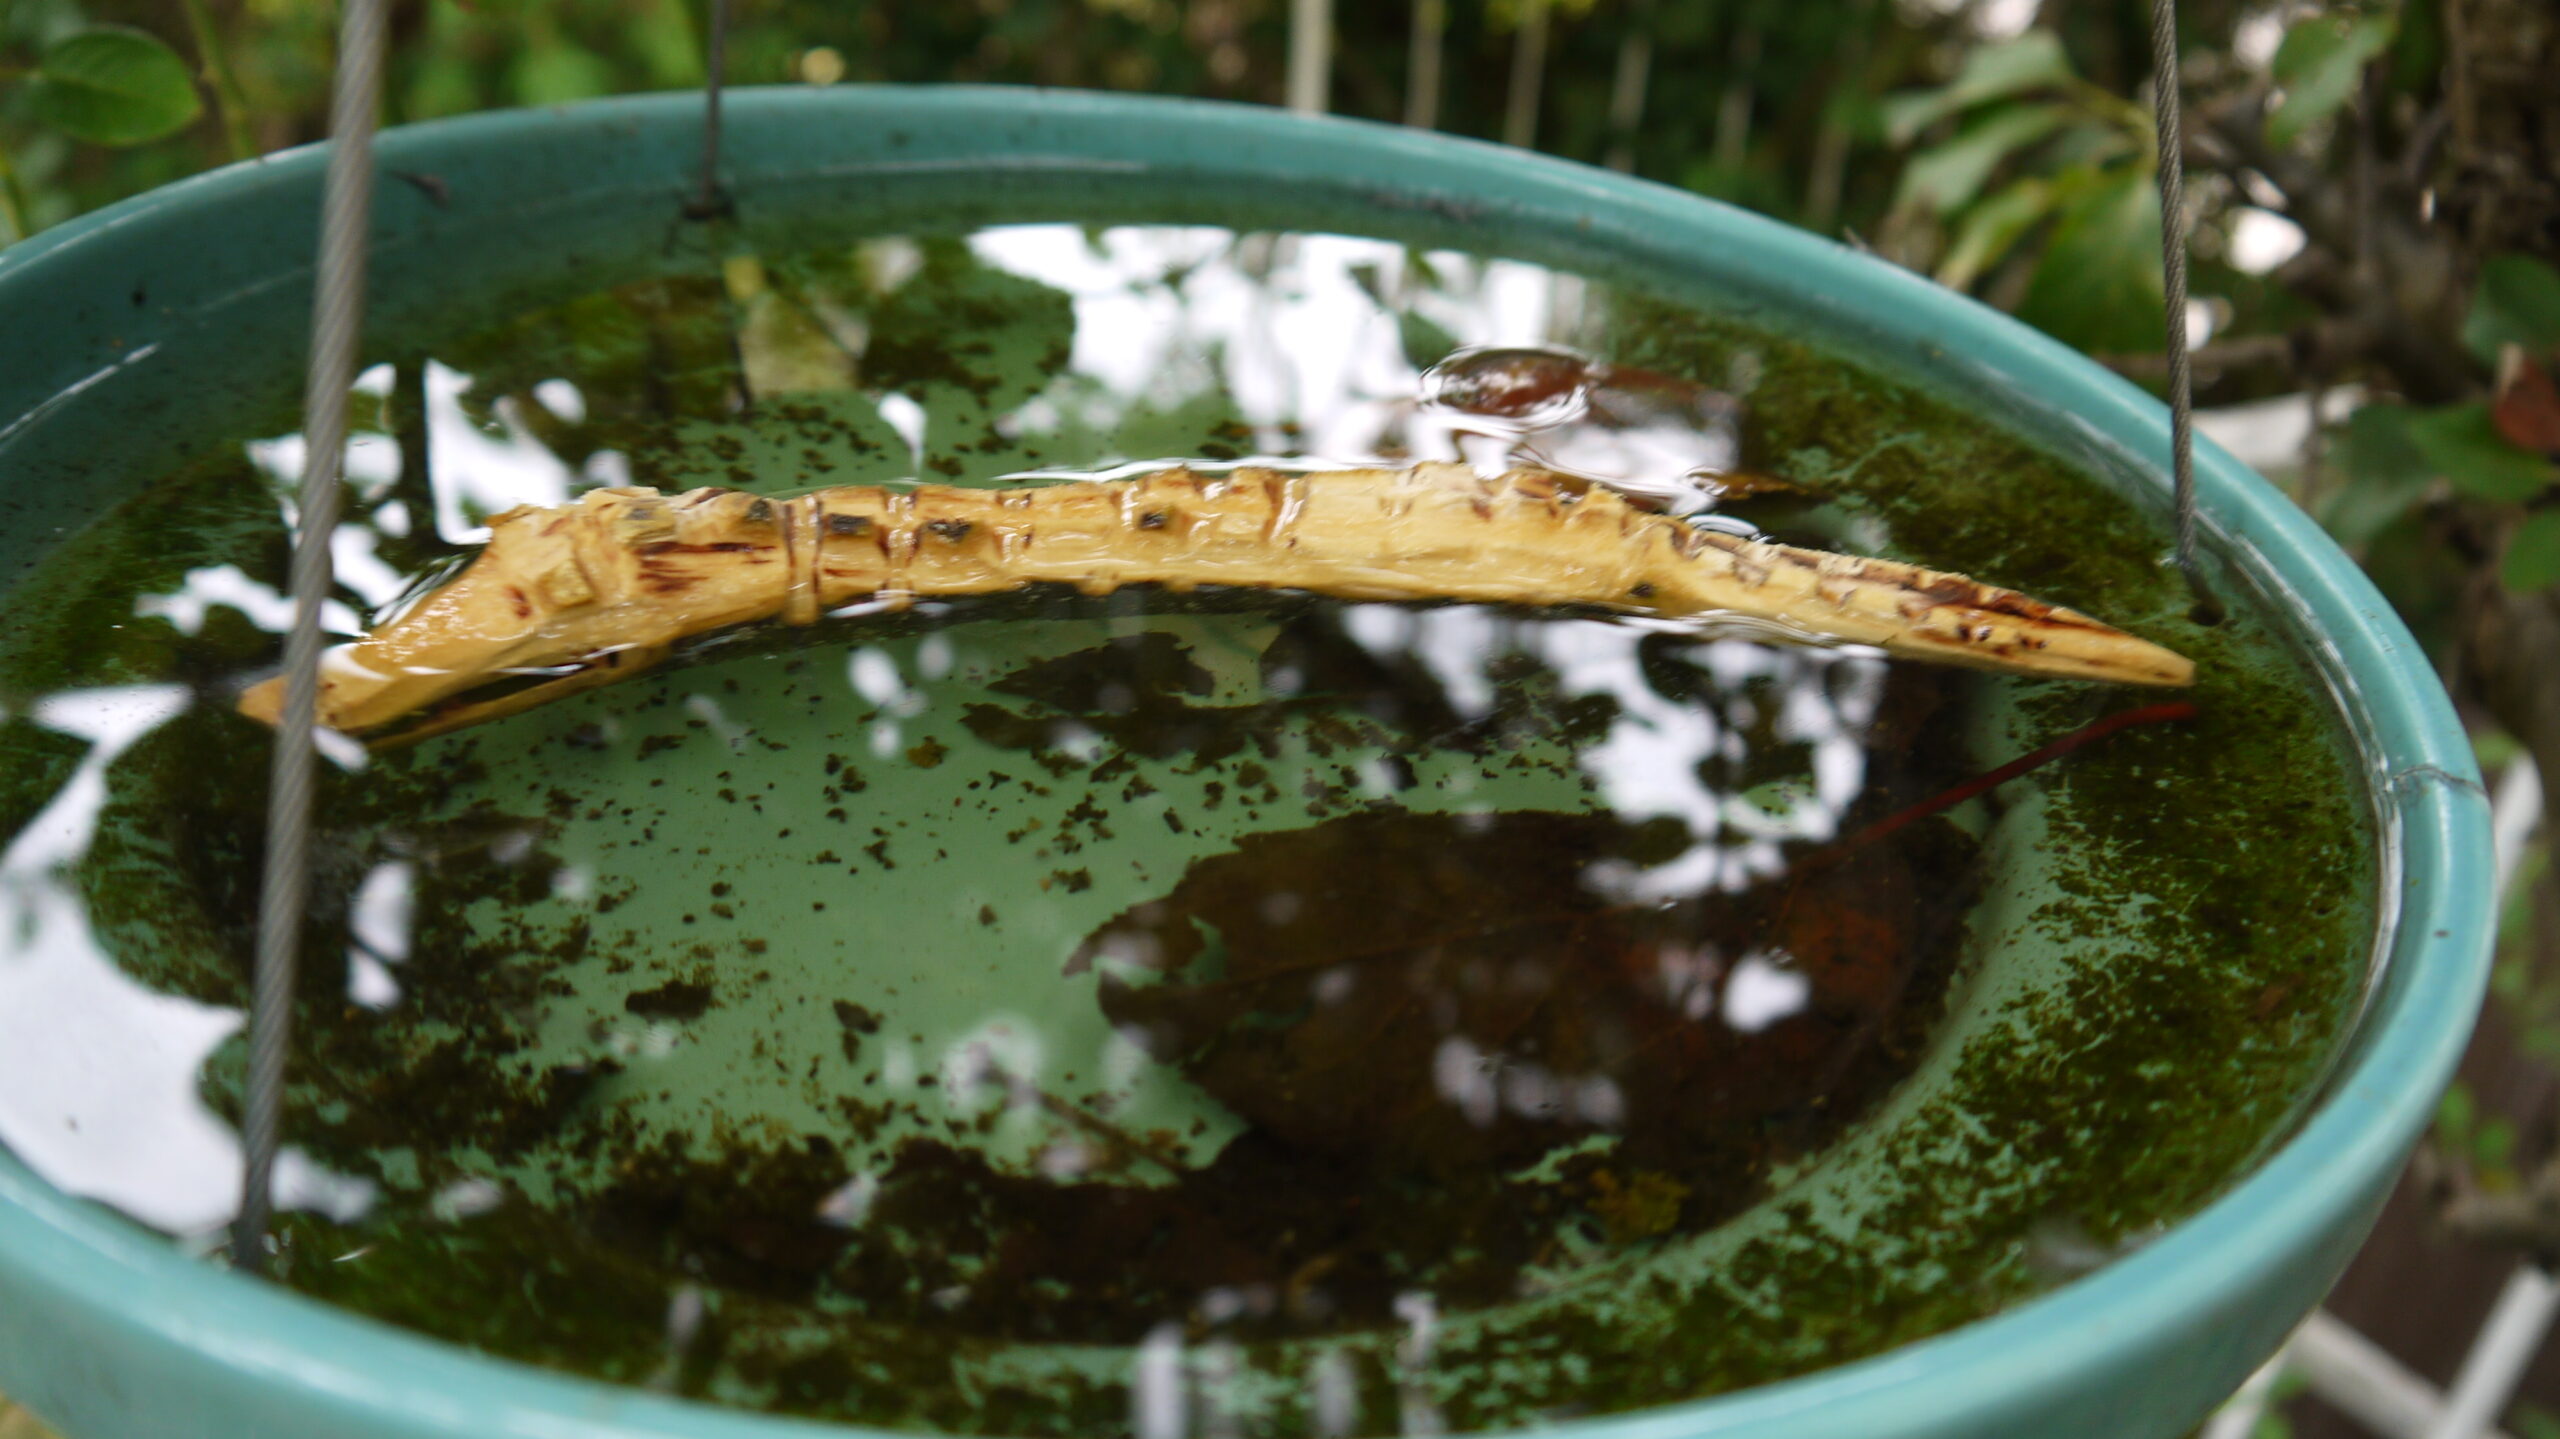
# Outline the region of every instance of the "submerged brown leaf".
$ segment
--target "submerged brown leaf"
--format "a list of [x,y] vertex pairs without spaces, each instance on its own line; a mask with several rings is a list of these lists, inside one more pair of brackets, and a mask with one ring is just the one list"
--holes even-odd
[[1601,814],[1526,812],[1470,816],[1367,812],[1298,831],[1249,836],[1234,851],[1197,862],[1168,896],[1129,910],[1091,935],[1070,966],[1100,966],[1105,1012],[1255,1126],[1298,1150],[1343,1154],[1391,1153],[1426,1168],[1529,1163],[1559,1144],[1606,1133],[1645,1153],[1753,1165],[1765,1138],[1822,1109],[1892,1032],[1917,963],[1951,934],[1970,848],[1939,826],[1911,844],[1881,846],[1797,879],[1745,892],[1642,905],[1614,901],[1610,881],[1677,856],[1689,838],[1673,821],[1635,825]]

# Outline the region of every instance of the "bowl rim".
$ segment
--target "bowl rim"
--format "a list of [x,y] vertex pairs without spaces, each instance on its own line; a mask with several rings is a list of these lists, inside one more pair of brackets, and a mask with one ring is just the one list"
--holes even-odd
[[[2487,806],[2469,741],[2427,658],[2382,596],[2300,508],[2201,435],[2194,470],[2203,517],[2325,645],[2372,768],[2368,789],[2395,844],[2383,899],[2399,909],[2375,992],[2323,1095],[2284,1142],[2211,1203],[2134,1254],[2008,1309],[1881,1354],[1726,1395],[1542,1426],[1577,1439],[1663,1439],[1706,1432],[1812,1433],[1873,1434],[1923,1432],[2027,1390],[2065,1392],[2116,1354],[2165,1345],[2204,1316],[2227,1314],[2307,1247],[2350,1226],[2396,1172],[2462,1053],[2486,983],[2492,916]],[[730,90],[731,157],[780,128],[853,122],[946,130],[984,126],[980,163],[1159,162],[1151,146],[1178,143],[1199,167],[1246,179],[1335,165],[1375,177],[1383,201],[1395,175],[1444,197],[1503,196],[1553,217],[1578,211],[1591,244],[1660,255],[1713,246],[1712,269],[1790,293],[1794,305],[1926,357],[1942,374],[2064,412],[2082,433],[2165,492],[2168,411],[2131,383],[2018,321],[1861,252],[1696,195],[1526,151],[1379,124],[1219,102],[999,87],[859,87]],[[0,1148],[0,1289],[50,1294],[156,1359],[300,1392],[300,1401],[390,1435],[782,1439],[893,1431],[780,1417],[661,1396],[475,1354],[216,1269],[96,1206],[57,1192]],[[311,146],[215,171],[118,203],[0,252],[0,315],[37,294],[78,250],[160,244],[194,205],[242,198],[311,211],[327,147]],[[384,132],[382,170],[485,147],[566,143],[599,126],[638,146],[653,132],[693,134],[700,98],[681,92],[467,116]],[[777,164],[775,181],[810,170]],[[1066,141],[1035,133],[1055,121]]]

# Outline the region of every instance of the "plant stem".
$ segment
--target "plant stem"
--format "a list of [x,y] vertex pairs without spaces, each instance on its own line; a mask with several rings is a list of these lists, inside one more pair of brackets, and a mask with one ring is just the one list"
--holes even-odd
[[17,176],[7,143],[0,139],[0,247],[26,239],[28,234]]
[[1551,0],[1525,0],[1514,40],[1502,138],[1505,144],[1523,148],[1534,148],[1548,43]]
[[2084,79],[2073,77],[2066,87],[2067,94],[2099,118],[2135,133],[2147,148],[2151,143],[2153,116],[2140,105]]
[[1870,824],[1825,849],[1814,852],[1798,863],[1806,865],[1832,861],[1852,850],[1881,839],[1910,824],[1942,812],[2129,726],[2194,720],[2199,714],[2198,706],[2188,701],[2169,701],[2109,714],[2033,751],[1964,782],[1936,796],[1907,807]]
[[1415,0],[1405,100],[1404,124],[1417,129],[1436,129],[1442,86],[1443,56],[1447,18],[1447,0]]
[[232,159],[241,160],[255,158],[259,152],[250,128],[248,101],[227,62],[218,32],[202,0],[181,0],[199,52],[202,73],[213,93]]

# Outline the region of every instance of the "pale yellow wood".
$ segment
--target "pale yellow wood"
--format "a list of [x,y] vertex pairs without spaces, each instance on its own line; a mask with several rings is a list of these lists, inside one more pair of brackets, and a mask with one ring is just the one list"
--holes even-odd
[[4,1396],[0,1396],[0,1439],[58,1439],[54,1432],[41,1423],[31,1412],[13,1404]]
[[[491,543],[464,572],[358,642],[333,649],[320,666],[319,720],[329,727],[382,740],[403,716],[434,710],[401,738],[455,728],[641,671],[681,639],[769,617],[806,624],[843,605],[869,609],[1053,583],[1100,595],[1131,585],[1260,588],[1367,601],[1467,601],[1538,607],[1590,607],[1804,642],[1868,644],[1895,656],[2041,676],[2176,687],[2193,683],[2188,659],[2076,613],[1971,579],[1905,564],[1736,538],[1638,508],[1612,492],[1534,469],[1487,478],[1462,465],[1424,464],[1407,470],[1159,472],[1123,481],[1077,481],[1014,489],[839,487],[781,501],[728,490],[599,489],[564,507],[515,509],[493,517]],[[283,707],[280,678],[248,689],[242,712],[273,723]],[[478,704],[461,698],[485,685],[547,677]]]

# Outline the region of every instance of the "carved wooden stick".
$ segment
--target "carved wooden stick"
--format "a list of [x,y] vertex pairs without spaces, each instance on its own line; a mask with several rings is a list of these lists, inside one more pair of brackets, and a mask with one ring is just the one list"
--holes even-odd
[[[1294,590],[1368,601],[1471,601],[1536,607],[1589,606],[1658,617],[1755,620],[1769,638],[1873,645],[1898,656],[2038,675],[2146,685],[2188,685],[2193,665],[2174,653],[2075,613],[1954,574],[1737,538],[1641,509],[1609,491],[1533,469],[1485,479],[1461,464],[1425,464],[1407,470],[1160,472],[1133,479],[1003,489],[842,487],[783,501],[712,488],[669,497],[647,489],[602,489],[560,508],[516,508],[493,519],[490,545],[463,573],[375,632],[332,652],[324,665],[320,717],[333,728],[361,734],[440,705],[402,738],[455,728],[645,669],[682,638],[774,616],[802,625],[849,601],[995,593],[1051,582],[1098,595],[1136,584]],[[272,680],[246,692],[241,710],[273,722],[277,690]],[[545,681],[497,698],[451,703],[492,682],[532,677]]]

